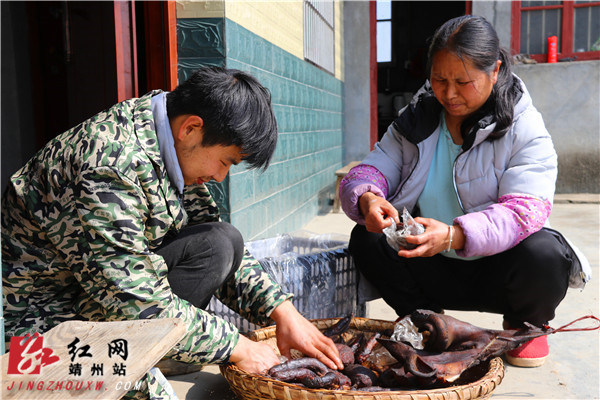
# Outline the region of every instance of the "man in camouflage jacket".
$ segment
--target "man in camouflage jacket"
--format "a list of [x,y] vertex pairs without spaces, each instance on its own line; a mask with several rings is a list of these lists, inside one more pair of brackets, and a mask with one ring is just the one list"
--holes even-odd
[[[169,268],[157,250],[185,227],[219,221],[218,209],[203,181],[223,179],[231,165],[243,160],[266,167],[275,147],[276,126],[267,92],[251,77],[238,71],[212,68],[200,71],[185,85],[214,85],[210,81],[245,82],[258,101],[243,97],[244,104],[259,104],[252,109],[221,110],[225,124],[218,129],[207,115],[195,115],[182,99],[177,107],[181,115],[168,117],[178,161],[179,178],[168,166],[153,112],[152,98],[166,94],[155,90],[140,98],[124,101],[98,114],[52,140],[12,177],[2,199],[2,247],[4,306],[7,337],[46,331],[63,321],[74,319],[97,321],[179,317],[185,322],[188,335],[166,356],[189,363],[207,364],[233,361],[251,370],[261,370],[279,361],[274,355],[248,357],[267,350],[240,336],[235,326],[191,304],[173,292],[168,280]],[[222,302],[252,322],[263,325],[276,320],[281,351],[287,354],[292,347],[321,358],[332,367],[341,366],[334,346],[294,309],[287,294],[269,278],[258,262],[244,249],[242,263],[214,293]],[[185,152],[186,136],[210,130],[235,130],[232,125],[247,125],[249,118],[260,119],[254,130],[265,129],[264,120],[273,119],[268,133],[272,141],[262,155],[246,151],[253,146],[234,138],[231,132],[215,142],[201,142],[204,153]],[[187,176],[198,163],[197,154],[207,155],[197,175]],[[204,94],[206,103],[213,102],[218,93]],[[206,161],[220,166],[218,173],[206,166]],[[228,151],[214,157],[208,150]],[[240,113],[240,124],[228,114]]]

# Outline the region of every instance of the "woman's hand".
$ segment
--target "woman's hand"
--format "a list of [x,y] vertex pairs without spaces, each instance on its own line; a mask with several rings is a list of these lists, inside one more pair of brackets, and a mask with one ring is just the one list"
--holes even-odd
[[[428,218],[416,217],[415,222],[421,223],[425,228],[425,233],[418,235],[413,235],[405,237],[406,242],[418,245],[415,249],[409,250],[401,249],[398,253],[399,256],[408,258],[419,257],[429,257],[439,253],[448,249],[450,238],[449,226],[442,222]],[[464,245],[464,234],[461,227],[457,225],[452,226],[453,231],[451,249],[462,249]]]
[[399,221],[398,212],[394,206],[385,199],[370,192],[365,192],[359,199],[359,208],[365,220],[365,226],[368,232],[381,233],[383,229],[391,225],[391,217],[398,225]]
[[265,343],[257,342],[251,340],[240,334],[238,343],[234,348],[229,360],[229,361],[234,363],[237,367],[247,372],[252,373],[259,374],[263,373],[273,366],[280,363],[280,360],[271,346]]
[[343,369],[343,365],[339,357],[339,353],[333,341],[329,338],[323,335],[314,325],[300,314],[289,300],[279,305],[273,312],[270,317],[276,322],[276,332],[277,344],[281,354],[291,359],[290,350],[293,349],[300,351],[306,356],[315,358],[322,362],[330,368],[335,369]]

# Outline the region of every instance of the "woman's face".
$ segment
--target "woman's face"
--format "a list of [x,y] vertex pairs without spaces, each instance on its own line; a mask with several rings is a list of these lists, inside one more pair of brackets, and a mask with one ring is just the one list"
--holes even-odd
[[441,50],[436,53],[433,58],[430,80],[432,88],[437,99],[444,107],[448,116],[453,117],[461,121],[479,109],[486,101],[491,93],[493,86],[496,82],[501,61],[498,59],[495,69],[489,73],[477,69],[468,58],[463,58],[464,62],[454,54],[446,50]]

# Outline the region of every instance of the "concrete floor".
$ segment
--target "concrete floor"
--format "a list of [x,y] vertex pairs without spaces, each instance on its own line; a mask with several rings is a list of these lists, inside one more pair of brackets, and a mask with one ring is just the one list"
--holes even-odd
[[[544,365],[538,368],[520,368],[505,364],[505,375],[503,381],[492,394],[492,399],[600,399],[600,331],[586,332],[566,332],[549,336],[550,356]],[[550,219],[552,227],[560,231],[579,247],[589,260],[593,271],[593,277],[584,290],[570,289],[557,310],[555,319],[549,324],[556,328],[581,316],[590,315],[600,316],[600,284],[599,260],[600,256],[600,195],[557,195]],[[186,375],[168,377],[179,399],[190,399],[235,400],[235,396],[230,390],[227,382],[220,374],[217,366],[207,366],[202,371]],[[329,213],[315,218],[302,229],[318,233],[330,233],[349,234],[354,224],[342,213]],[[481,327],[501,329],[502,316],[484,313],[447,311],[448,314]],[[396,316],[392,309],[380,299],[367,303],[367,318],[394,320]]]

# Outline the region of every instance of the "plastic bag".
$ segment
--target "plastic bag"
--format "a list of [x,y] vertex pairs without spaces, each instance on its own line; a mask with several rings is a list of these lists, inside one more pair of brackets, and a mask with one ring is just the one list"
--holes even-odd
[[[337,309],[340,286],[343,282],[336,268],[338,262],[347,251],[348,240],[346,236],[332,234],[318,235],[305,231],[298,231],[291,234],[283,234],[273,238],[246,243],[248,250],[260,263],[273,280],[282,286],[283,291],[295,294],[292,302],[299,311],[307,318],[328,318],[341,316]],[[349,305],[353,299],[348,298]],[[340,281],[336,283],[336,275]]]
[[424,349],[423,340],[423,335],[419,332],[417,328],[412,321],[410,315],[408,315],[394,325],[394,331],[391,337],[391,340],[399,341],[408,343],[416,349]]
[[414,220],[406,208],[403,208],[402,217],[402,221],[397,228],[397,226],[392,218],[392,224],[388,227],[383,229],[383,232],[386,236],[387,243],[395,250],[398,251],[402,248],[410,250],[416,248],[416,245],[406,242],[405,237],[409,235],[418,235],[424,233],[425,229],[423,225],[416,222]]

